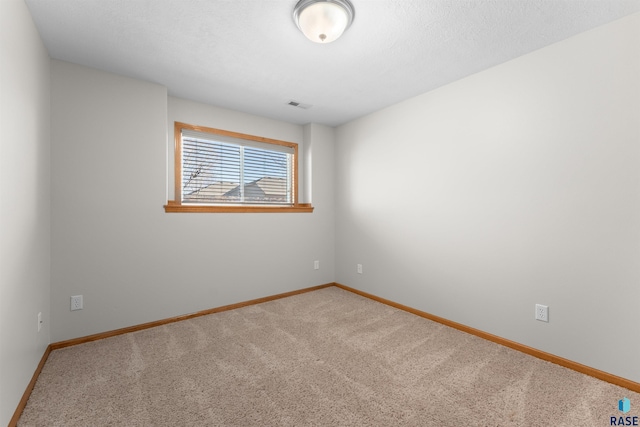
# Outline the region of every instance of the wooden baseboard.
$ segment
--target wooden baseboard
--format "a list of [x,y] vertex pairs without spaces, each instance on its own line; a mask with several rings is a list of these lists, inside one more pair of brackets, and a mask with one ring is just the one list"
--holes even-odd
[[337,283],[330,283],[228,305],[147,323],[63,341],[53,343],[48,346],[7,427],[15,427],[25,407],[39,375],[51,351],[67,347],[163,325],[206,315],[235,309],[266,302],[334,286],[384,304],[442,324],[533,356],[622,387],[640,393],[640,383],[635,382],[543,351],[455,322],[374,295]]
[[501,337],[437,316],[367,293],[338,283],[333,284],[342,289],[376,301],[436,322],[487,340],[510,348],[532,356],[573,370],[584,374],[628,389],[640,393],[640,383],[629,380],[573,361],[536,349]]
[[7,427],[13,427],[17,426],[18,421],[23,411],[32,392],[38,377],[52,350],[51,345],[48,345],[33,375],[31,380],[28,385]]
[[15,427],[23,411],[32,392],[38,377],[51,351],[62,348],[98,340],[163,325],[206,315],[226,311],[270,301],[334,286],[334,282],[329,284],[320,285],[293,291],[228,305],[192,313],[133,326],[77,338],[49,344],[39,364],[16,409],[12,418],[9,423],[8,427]]
[[312,291],[332,286],[335,283],[327,283],[329,284],[320,285],[293,291],[237,303],[170,318],[155,321],[91,335],[53,343],[51,345],[51,350],[56,350],[62,348],[89,342],[100,340],[106,338],[155,327],[184,320],[243,307],[262,303]]

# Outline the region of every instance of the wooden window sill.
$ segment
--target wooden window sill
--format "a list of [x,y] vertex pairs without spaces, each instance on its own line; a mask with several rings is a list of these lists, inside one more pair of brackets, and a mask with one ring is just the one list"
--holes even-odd
[[292,206],[223,206],[179,204],[174,201],[169,201],[164,207],[166,213],[295,213],[312,213],[314,208],[309,204],[299,204]]

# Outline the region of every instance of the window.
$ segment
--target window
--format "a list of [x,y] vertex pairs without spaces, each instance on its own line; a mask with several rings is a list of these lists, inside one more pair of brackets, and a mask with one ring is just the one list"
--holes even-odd
[[297,200],[297,157],[298,145],[294,143],[175,122],[175,201],[169,201],[165,208],[165,212],[312,212],[313,208],[307,204],[299,204]]

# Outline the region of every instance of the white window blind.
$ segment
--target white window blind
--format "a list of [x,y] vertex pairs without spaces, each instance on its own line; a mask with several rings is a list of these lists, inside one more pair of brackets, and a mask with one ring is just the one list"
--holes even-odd
[[288,146],[243,139],[188,129],[182,129],[181,141],[182,145],[182,202],[199,204],[262,205],[293,205],[292,165],[294,149]]

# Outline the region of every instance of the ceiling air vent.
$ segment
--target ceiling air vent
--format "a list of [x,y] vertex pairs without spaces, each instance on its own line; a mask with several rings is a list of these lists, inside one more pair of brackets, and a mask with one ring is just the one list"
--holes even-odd
[[286,104],[288,105],[299,108],[304,109],[308,109],[312,107],[312,105],[308,104],[301,103],[296,101],[290,101]]

